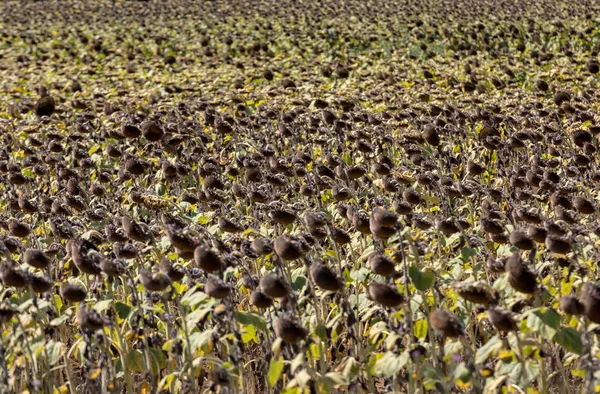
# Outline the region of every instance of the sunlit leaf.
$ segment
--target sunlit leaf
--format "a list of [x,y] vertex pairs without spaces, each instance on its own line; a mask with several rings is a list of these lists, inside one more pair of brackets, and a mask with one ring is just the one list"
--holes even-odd
[[64,324],[72,317],[72,313],[67,313],[68,311],[51,320],[50,323],[51,326],[60,326]]
[[48,356],[48,361],[50,365],[54,365],[60,360],[64,353],[65,353],[66,349],[65,345],[61,342],[50,340],[46,345],[46,349]]
[[414,333],[415,337],[419,339],[423,339],[427,336],[428,332],[428,323],[426,319],[421,319],[417,321],[416,321],[414,325]]
[[106,299],[108,300],[103,300],[98,302],[94,305],[94,309],[99,312],[101,313],[108,309],[113,303],[115,301],[112,299]]
[[472,377],[472,375],[471,371],[467,366],[465,362],[461,362],[455,367],[454,372],[454,379],[461,382],[461,383],[465,384],[471,381]]
[[268,381],[269,387],[273,388],[279,379],[284,367],[284,363],[282,357],[276,359],[272,358],[269,365],[268,374]]
[[476,356],[476,360],[475,360],[477,364],[482,364],[495,354],[500,351],[503,347],[503,343],[500,337],[496,335],[488,340],[488,342],[477,350]]
[[397,355],[392,352],[387,351],[376,363],[375,366],[375,371],[376,375],[381,375],[389,377],[393,376],[397,373],[409,362],[410,356],[408,352],[404,352],[400,355]]
[[551,340],[557,332],[560,326],[561,316],[549,308],[545,307],[543,308],[538,308],[530,311],[527,315],[527,327],[533,331],[539,334],[546,339]]
[[202,332],[196,332],[190,335],[190,341],[192,353],[195,353],[198,349],[205,353],[210,351],[213,346],[212,336],[215,329],[210,329]]
[[152,388],[149,382],[145,381],[141,383],[140,392],[142,394],[148,394],[152,392]]
[[89,375],[88,375],[90,380],[96,380],[100,375],[102,371],[102,369],[100,368],[95,368],[90,371]]
[[168,390],[171,386],[174,380],[175,376],[175,374],[173,373],[171,373],[162,378],[158,386],[160,389],[161,390]]

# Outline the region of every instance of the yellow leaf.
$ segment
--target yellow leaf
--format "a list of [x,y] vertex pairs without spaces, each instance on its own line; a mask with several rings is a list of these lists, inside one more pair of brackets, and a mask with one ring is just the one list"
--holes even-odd
[[576,377],[579,377],[584,378],[585,376],[585,371],[582,369],[573,369],[572,371],[571,369],[571,374]]
[[489,377],[493,375],[493,370],[489,368],[484,368],[480,370],[480,375],[483,377]]
[[512,350],[502,350],[499,354],[498,358],[504,361],[508,361],[512,360],[514,354]]
[[91,371],[90,370],[89,378],[90,380],[94,380],[98,378],[100,376],[101,372],[101,368],[96,368]]
[[67,384],[65,384],[59,387],[60,388],[55,388],[53,392],[55,394],[67,394],[69,393],[69,389]]
[[26,360],[25,356],[22,355],[15,359],[14,363],[17,367],[18,366],[24,367],[26,364]]
[[125,338],[130,341],[137,339],[139,337],[137,334],[137,330],[135,330],[129,329],[125,334]]
[[213,313],[216,315],[222,314],[222,313],[226,311],[226,309],[225,305],[221,304],[217,305],[219,306],[216,306]]
[[[274,355],[276,355],[280,354],[281,350],[282,342],[281,338],[276,338],[273,342],[271,350]],[[312,347],[311,348],[312,350]]]
[[466,389],[470,387],[471,385],[471,381],[465,382],[464,382],[461,380],[456,380],[456,386],[462,389]]
[[151,386],[148,382],[143,382],[141,386],[141,391],[140,389],[141,394],[148,394],[152,391]]
[[214,341],[210,338],[206,346],[205,353],[209,353],[213,351],[214,347]]

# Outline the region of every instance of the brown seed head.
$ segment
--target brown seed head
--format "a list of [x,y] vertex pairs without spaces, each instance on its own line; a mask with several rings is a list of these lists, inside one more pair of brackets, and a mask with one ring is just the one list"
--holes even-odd
[[454,314],[446,310],[438,309],[430,313],[429,319],[431,326],[442,335],[445,337],[450,337],[450,338],[462,336],[465,334],[464,327],[462,323]]

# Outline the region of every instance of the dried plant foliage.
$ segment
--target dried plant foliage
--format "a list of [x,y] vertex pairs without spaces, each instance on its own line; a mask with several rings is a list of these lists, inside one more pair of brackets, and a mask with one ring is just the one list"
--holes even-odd
[[29,1],[0,3],[0,329],[0,392],[59,393],[400,393],[593,392],[600,386],[598,325],[600,321],[598,182],[600,3],[551,0],[454,2],[361,0],[337,1]]

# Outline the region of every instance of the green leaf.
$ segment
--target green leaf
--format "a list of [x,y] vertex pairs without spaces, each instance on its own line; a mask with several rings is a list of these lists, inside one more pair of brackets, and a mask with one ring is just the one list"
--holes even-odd
[[26,167],[21,170],[23,176],[30,178],[34,178],[35,176],[34,172],[33,171],[30,167]]
[[132,307],[128,305],[121,302],[116,302],[115,304],[115,308],[117,311],[118,316],[122,319],[126,319],[129,315],[131,313]]
[[383,331],[387,330],[387,325],[386,323],[382,321],[377,321],[379,322],[374,323],[369,330],[368,334],[369,336],[369,341],[377,339],[377,338],[381,336],[379,334]]
[[68,309],[67,311],[58,317],[51,320],[50,325],[56,327],[61,325],[65,323],[72,315]]
[[415,323],[414,328],[414,333],[415,337],[419,339],[423,339],[427,336],[428,332],[428,323],[426,319],[420,319]]
[[516,378],[512,381],[517,382],[519,375],[523,371],[522,364],[518,361],[514,361],[512,362],[506,362],[499,363],[497,369],[496,373],[499,375],[507,375]]
[[311,380],[312,378],[308,370],[304,369],[295,374],[295,379],[299,387],[303,388],[306,387]]
[[94,307],[94,308],[97,312],[101,313],[109,308],[111,304],[112,304],[114,300],[112,299],[106,299],[108,300],[103,300],[96,303]]
[[126,369],[125,373],[130,372],[141,372],[145,371],[143,359],[144,356],[140,350],[131,350],[126,357],[125,366],[126,364]]
[[455,340],[448,340],[444,348],[444,352],[446,355],[446,357],[452,357],[452,355],[456,354],[460,354],[463,350],[463,345],[461,341]]
[[39,338],[30,343],[30,347],[32,352],[35,357],[39,357],[46,349],[46,344],[43,338]]
[[193,333],[189,336],[192,353],[195,353],[199,349],[205,352],[212,347],[211,344],[211,338],[215,329],[211,329],[201,332],[197,332]]
[[350,273],[350,278],[359,283],[361,283],[365,281],[369,272],[369,270],[365,267],[361,267],[360,269],[356,270],[352,270]]
[[160,243],[159,242],[160,247],[163,251],[167,251],[170,248],[171,244],[169,239],[167,236],[163,236],[165,237],[162,237]]
[[332,318],[327,321],[326,326],[328,329],[331,329],[338,326],[338,322],[342,319],[342,314],[337,314],[339,315],[336,315]]
[[394,348],[395,350],[397,344],[402,337],[400,334],[396,333],[390,333],[390,335],[389,333],[385,339],[386,349],[386,350],[390,351],[394,351]]
[[247,313],[236,311],[235,314],[237,321],[243,325],[252,325],[261,330],[265,331],[267,328],[265,320],[263,317],[255,313]]
[[497,335],[489,339],[487,343],[478,349],[476,355],[476,361],[475,359],[476,364],[482,364],[486,362],[490,356],[502,349],[503,345],[502,339]]
[[155,375],[159,375],[161,370],[166,367],[167,363],[167,358],[163,351],[159,349],[153,348],[149,348],[150,361],[152,374]]
[[98,145],[94,145],[96,146],[91,147],[88,152],[88,156],[90,156],[94,154],[94,153],[100,149],[100,146]]
[[342,386],[346,386],[350,384],[349,380],[341,373],[337,372],[328,372],[324,377],[330,381],[330,385],[334,387],[334,388],[338,388]]
[[54,365],[58,362],[64,353],[66,349],[65,345],[61,342],[53,341],[55,340],[50,340],[46,346],[46,350],[48,355],[48,361],[50,365]]
[[62,298],[57,294],[55,294],[54,297],[56,307],[59,313],[62,313],[63,305]]
[[508,276],[506,275],[500,275],[494,282],[492,287],[497,290],[503,290],[507,288],[508,286]]
[[[362,261],[366,260],[371,253],[375,250],[374,245],[371,245],[364,249],[362,254],[359,258],[358,260]],[[355,247],[353,246],[359,247],[358,241],[353,241],[352,246]],[[368,273],[369,271],[365,266],[358,270],[364,270],[364,272]]]
[[461,253],[462,258],[465,262],[470,260],[470,258],[477,255],[477,249],[472,248],[468,248],[464,247],[466,248],[462,248]]
[[465,384],[471,381],[472,377],[472,376],[471,372],[465,363],[466,362],[462,362],[457,365],[457,366],[454,371],[454,377],[455,379],[460,381],[464,384]]
[[293,271],[291,277],[292,275],[292,282],[291,284],[293,289],[297,291],[301,289],[305,286],[307,280],[305,275],[305,271],[304,268],[300,268]]
[[172,253],[167,254],[167,256],[169,259],[169,260],[173,261],[178,260],[176,259],[180,256],[176,253],[174,252],[170,252]]
[[87,344],[85,341],[81,340],[76,346],[74,344],[71,349],[75,348],[75,353],[77,358],[79,358],[80,364],[81,367],[85,361],[85,359],[84,355],[87,348]]
[[329,256],[333,258],[337,258],[337,256],[334,250],[327,250],[325,253]]
[[181,303],[185,305],[194,306],[209,297],[206,293],[199,291],[198,292],[196,288],[192,288],[182,297],[181,302]]
[[499,375],[501,376],[496,376],[492,379],[493,378],[486,379],[489,381],[488,382],[485,387],[485,392],[487,393],[498,392],[502,392],[501,387],[506,383],[507,375]]
[[408,352],[403,352],[400,356],[396,356],[393,352],[387,351],[383,357],[378,360],[375,365],[375,375],[383,375],[387,377],[391,377],[398,373],[408,362],[410,357]]
[[212,308],[210,307],[201,307],[188,314],[186,317],[186,321],[188,324],[194,325],[200,321],[206,318],[207,315],[211,312],[212,312]]
[[343,371],[344,376],[349,380],[352,381],[359,374],[360,370],[360,363],[354,358],[349,356],[346,360]]
[[442,240],[442,246],[446,247],[451,245],[460,239],[461,235],[461,233],[456,233],[447,238],[443,237]]
[[315,333],[322,341],[327,342],[328,340],[327,336],[327,332],[326,328],[322,323],[315,328]]
[[529,362],[525,364],[525,373],[521,374],[519,384],[520,382],[521,387],[527,387],[536,379],[540,372],[540,363]]
[[533,331],[539,334],[545,339],[552,340],[560,326],[561,317],[551,309],[546,307],[530,310],[527,319],[527,327]]
[[160,382],[158,388],[162,391],[168,390],[171,386],[176,374],[174,373],[173,373],[166,375]]
[[574,329],[570,327],[563,327],[553,336],[553,341],[559,344],[569,351],[579,355],[583,354],[582,334]]
[[162,349],[163,350],[169,352],[173,345],[175,340],[174,339],[170,339],[163,344]]
[[304,355],[303,353],[299,353],[291,362],[290,367],[290,371],[293,375],[295,373],[298,368],[302,366],[305,360]]
[[284,364],[282,357],[278,357],[280,358],[276,360],[272,359],[269,366],[268,375],[268,381],[269,387],[273,388],[279,379],[283,370]]
[[434,388],[436,383],[445,383],[445,374],[440,370],[434,367],[429,365],[425,365],[423,371],[423,375],[425,378],[424,383],[427,388]]
[[434,272],[429,269],[422,271],[417,267],[413,265],[409,269],[409,274],[415,287],[420,291],[424,291],[430,288],[433,284],[435,280],[435,276]]

